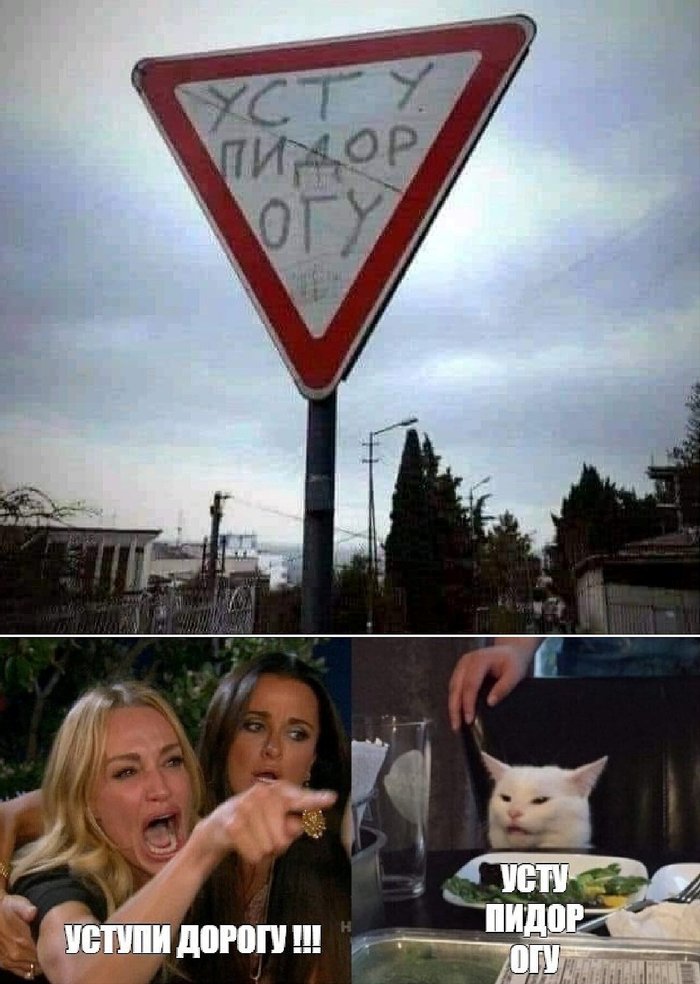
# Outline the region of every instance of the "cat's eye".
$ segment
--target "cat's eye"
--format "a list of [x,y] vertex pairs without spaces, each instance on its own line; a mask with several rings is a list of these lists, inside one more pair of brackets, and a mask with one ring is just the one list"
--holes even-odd
[[540,805],[545,803],[549,801],[550,797],[542,796],[541,797],[537,797],[532,800],[532,804],[536,805]]
[[506,802],[510,802],[511,800],[511,795],[501,794],[501,799]]

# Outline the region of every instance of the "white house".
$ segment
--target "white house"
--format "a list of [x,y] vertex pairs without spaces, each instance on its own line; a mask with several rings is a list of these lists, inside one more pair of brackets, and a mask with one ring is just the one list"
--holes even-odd
[[[259,549],[256,533],[237,534],[228,532],[221,537],[217,567],[220,573],[239,578],[265,576],[269,578],[271,591],[288,586],[289,578],[286,559],[282,555]],[[186,543],[177,545],[155,542],[150,574],[155,578],[172,583],[183,583],[201,574],[206,565],[203,561],[204,544]]]
[[260,551],[258,558],[258,569],[263,573],[269,576],[270,582],[270,590],[277,590],[289,587],[289,573],[287,559],[282,555]]

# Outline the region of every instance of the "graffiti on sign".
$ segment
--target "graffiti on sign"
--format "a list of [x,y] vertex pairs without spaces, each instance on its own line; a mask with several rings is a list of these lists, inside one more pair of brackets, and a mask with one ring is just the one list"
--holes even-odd
[[479,52],[458,52],[435,59],[417,58],[360,65],[344,70],[321,70],[184,83],[176,87],[176,96],[311,331],[317,337],[322,335],[417,171],[480,60]]

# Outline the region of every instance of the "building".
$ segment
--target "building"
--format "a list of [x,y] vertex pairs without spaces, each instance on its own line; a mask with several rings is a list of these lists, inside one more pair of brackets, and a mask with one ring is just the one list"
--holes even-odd
[[283,555],[261,551],[258,557],[258,570],[269,577],[270,586],[270,590],[282,590],[290,586],[289,572],[287,560]]
[[[221,536],[217,560],[217,573],[237,580],[262,576],[269,580],[270,591],[287,587],[289,579],[286,560],[282,555],[259,549],[256,534],[250,533],[237,534],[229,532]],[[208,557],[206,543],[187,543],[176,545],[155,542],[151,569],[152,580],[157,583],[181,584],[200,576],[206,567]]]
[[153,545],[153,551],[151,565],[151,584],[165,583],[173,585],[181,584],[200,575],[203,568],[203,544],[185,543],[176,545],[164,542],[156,541]]
[[700,465],[682,466],[676,462],[664,465],[650,465],[646,473],[654,482],[659,511],[665,517],[664,530],[668,532],[700,527]]
[[575,567],[579,631],[586,633],[618,634],[694,634],[700,632],[700,540],[697,530],[690,529],[628,544],[614,554],[589,556]]
[[63,526],[29,527],[28,526],[3,526],[0,536],[0,550],[6,563],[5,575],[24,560],[23,570],[33,569],[38,578],[46,580],[55,577],[65,588],[108,593],[119,593],[145,590],[148,583],[153,542],[162,530],[123,529]]
[[237,567],[243,565],[247,562],[255,561],[254,571],[269,578],[269,586],[271,591],[283,589],[289,586],[289,572],[286,558],[282,554],[267,550],[259,546],[257,534],[251,533],[238,533],[228,532],[223,536],[224,546],[224,557],[230,558]]

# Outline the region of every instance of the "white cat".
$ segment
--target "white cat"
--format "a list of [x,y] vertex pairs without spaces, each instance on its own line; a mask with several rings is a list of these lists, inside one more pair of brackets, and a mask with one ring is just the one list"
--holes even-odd
[[495,783],[489,804],[489,842],[493,848],[584,848],[590,846],[591,831],[590,812],[588,798],[607,762],[605,757],[575,769],[564,769],[557,766],[509,766],[483,752],[482,757]]

